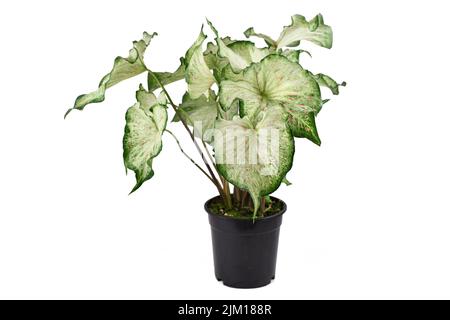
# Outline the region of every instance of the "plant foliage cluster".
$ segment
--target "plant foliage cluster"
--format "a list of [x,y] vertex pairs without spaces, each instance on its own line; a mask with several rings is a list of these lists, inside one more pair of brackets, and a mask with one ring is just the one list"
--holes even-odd
[[[320,87],[328,88],[334,94],[338,94],[340,84],[327,75],[313,73],[303,68],[299,57],[309,53],[298,47],[305,40],[325,48],[332,48],[332,31],[320,14],[308,21],[302,15],[294,15],[290,25],[285,26],[276,40],[251,28],[244,32],[246,40],[235,40],[221,35],[211,22],[206,21],[215,38],[213,42],[205,43],[207,37],[202,27],[196,40],[181,59],[180,66],[173,72],[157,72],[149,69],[144,62],[144,54],[156,34],[144,33],[143,38],[135,42],[127,57],[116,57],[111,71],[101,79],[98,89],[93,92],[79,96],[72,109],[83,110],[87,104],[103,102],[107,89],[125,80],[147,72],[147,86],[140,85],[136,93],[136,102],[126,111],[126,122],[123,143],[123,155],[126,168],[134,171],[137,181],[131,192],[136,190],[146,181],[153,177],[153,160],[162,150],[162,137],[167,134],[174,137],[181,150],[216,187],[223,200],[224,212],[242,212],[246,207],[253,212],[253,218],[264,215],[270,208],[270,194],[276,190],[282,182],[288,183],[286,175],[292,166],[295,138],[305,138],[320,146],[321,141],[316,126],[316,117],[326,101],[322,99]],[[178,122],[185,127],[202,159],[202,165],[198,164],[186,153],[173,133],[167,128],[169,107],[175,112],[172,122]],[[253,147],[255,143],[272,130],[276,130],[276,155]],[[187,84],[187,89],[180,104],[174,103],[165,86],[183,79]],[[235,154],[237,150],[244,151],[246,161],[218,161],[218,155]],[[248,38],[262,38],[266,47],[258,47]],[[241,138],[231,143],[226,137],[229,133]],[[252,156],[257,161],[248,161]],[[223,139],[216,139],[218,133]]]

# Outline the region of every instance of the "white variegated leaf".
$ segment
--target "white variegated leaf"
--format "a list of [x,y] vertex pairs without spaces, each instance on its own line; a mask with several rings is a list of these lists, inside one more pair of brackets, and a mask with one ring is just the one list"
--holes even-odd
[[220,83],[219,100],[225,111],[236,100],[242,101],[242,113],[252,119],[257,118],[258,114],[274,105],[282,105],[287,115],[287,121],[295,137],[305,137],[320,145],[314,121],[314,115],[319,112],[322,105],[321,94],[318,84],[309,72],[301,68],[298,64],[293,62],[281,55],[274,54],[266,57],[259,63],[253,64],[238,75],[232,80],[225,80]]
[[208,97],[203,95],[196,99],[192,99],[189,94],[185,94],[181,104],[178,108],[178,113],[174,116],[173,121],[178,122],[182,118],[189,126],[193,127],[195,136],[201,139],[207,143],[212,143],[214,124],[218,116],[225,119],[232,119],[238,112],[238,103],[234,104],[227,112],[224,112],[219,108],[215,93],[211,90]]
[[117,57],[114,61],[113,69],[101,79],[98,89],[96,91],[86,94],[80,95],[76,100],[73,107],[67,111],[66,116],[72,109],[82,110],[87,105],[91,103],[96,103],[104,101],[106,88],[107,89],[120,82],[140,74],[147,70],[143,60],[145,51],[151,40],[157,33],[149,34],[145,32],[142,40],[133,42],[133,48],[130,50],[127,58]]
[[167,123],[167,111],[166,106],[159,103],[164,100],[161,98],[157,98],[151,93],[147,92],[141,87],[136,95],[138,102],[127,111],[126,116],[126,123],[123,141],[123,154],[125,166],[135,172],[136,184],[131,192],[136,190],[146,181],[153,177],[154,173],[152,166],[153,159],[159,154],[162,148],[162,142],[161,138]]
[[288,47],[294,47],[299,45],[300,41],[306,40],[326,48],[332,48],[332,28],[324,24],[323,18],[320,13],[311,20],[307,21],[305,17],[301,15],[295,15],[290,19],[292,20],[291,25],[284,27],[277,41],[277,48]]
[[252,36],[257,37],[258,37],[264,40],[269,47],[276,48],[276,41],[274,40],[269,36],[261,33],[257,33],[255,32],[253,27],[251,27],[244,31],[244,35],[248,38]]
[[[257,48],[252,42],[248,41],[235,41],[227,46],[232,52],[242,58],[245,62],[244,68],[248,66],[252,63],[256,63],[261,61],[264,58],[271,53],[268,48]],[[239,69],[233,69],[236,71],[241,71],[243,68]]]
[[227,45],[220,37],[216,29],[209,20],[208,23],[211,28],[216,35],[216,41],[218,48],[218,55],[222,57],[227,59],[231,67],[234,72],[239,72],[249,66],[251,63],[258,62],[270,53],[269,49],[265,48],[261,49],[256,47],[253,42],[247,41],[236,41],[231,43]]
[[[159,88],[160,88],[160,83],[165,86],[174,82],[181,80],[185,78],[185,66],[183,62],[182,62],[178,68],[173,72],[153,72],[148,74],[148,90],[151,92]],[[156,81],[155,77],[157,77],[159,81]]]
[[189,94],[184,94],[182,103],[178,108],[179,112],[174,117],[173,121],[178,122],[181,118],[190,126],[194,127],[194,134],[208,143],[212,141],[214,124],[218,113],[218,105],[214,94],[210,93],[208,97],[203,95],[196,99],[192,99]]
[[306,138],[316,144],[320,146],[321,142],[318,133],[315,121],[315,116],[314,112],[295,104],[285,104],[284,107],[287,113],[287,123],[291,129],[292,133],[295,137]]
[[196,99],[202,95],[207,93],[212,84],[216,81],[205,61],[203,53],[202,45],[207,36],[203,32],[203,27],[196,41],[186,53],[184,61],[186,70],[186,80],[188,84],[188,91],[192,99]]
[[346,86],[346,82],[338,83],[333,79],[325,74],[320,73],[318,74],[312,75],[319,85],[327,88],[335,95],[339,95],[339,86]]
[[140,109],[141,108],[146,112],[150,112],[150,108],[154,106],[154,105],[158,103],[158,98],[151,92],[147,92],[142,85],[139,86],[139,90],[136,93],[136,101],[138,101],[140,105]]
[[252,121],[247,117],[241,118],[237,115],[231,120],[218,119],[215,125],[214,148],[217,168],[227,181],[240,188],[249,192],[254,204],[254,218],[258,211],[261,197],[269,194],[277,189],[290,169],[291,169],[294,152],[294,141],[290,130],[286,125],[284,109],[280,106],[274,106],[261,113],[257,121]]

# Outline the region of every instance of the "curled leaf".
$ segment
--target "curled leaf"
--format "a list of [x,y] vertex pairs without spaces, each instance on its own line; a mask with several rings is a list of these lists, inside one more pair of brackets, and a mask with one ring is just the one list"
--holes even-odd
[[154,77],[156,76],[161,84],[165,86],[174,82],[184,79],[185,75],[185,67],[184,63],[181,63],[179,67],[173,72],[153,72],[152,71],[153,75],[149,73],[147,81],[148,81],[148,90],[151,92],[159,88],[160,88],[160,84],[156,81]]
[[231,43],[227,45],[220,37],[216,28],[212,24],[208,19],[208,23],[216,36],[216,41],[218,48],[218,55],[222,57],[227,59],[231,67],[234,72],[239,72],[244,69],[252,63],[257,62],[261,60],[270,53],[269,49],[265,48],[261,49],[256,47],[253,42],[247,41],[236,41]]
[[332,48],[332,38],[333,40],[332,29],[327,25],[325,25],[322,15],[318,13],[311,21],[307,21],[305,17],[301,15],[295,15],[291,17],[291,25],[284,27],[277,41],[277,48],[288,47],[294,47],[299,45],[301,41],[305,40],[326,48]]
[[253,27],[251,27],[244,31],[244,35],[248,38],[252,36],[262,38],[266,43],[269,47],[276,47],[276,42],[270,37],[264,34],[255,32]]
[[316,80],[319,85],[327,88],[331,90],[331,91],[334,95],[338,95],[339,93],[339,86],[346,86],[346,82],[338,83],[333,79],[325,74],[319,73],[320,74],[313,75],[314,79]]
[[147,69],[144,63],[143,59],[145,51],[153,38],[158,33],[149,34],[145,31],[141,40],[133,42],[133,48],[130,50],[127,58],[117,57],[114,61],[113,69],[101,79],[98,89],[90,93],[81,95],[77,97],[73,107],[67,111],[66,116],[72,109],[83,110],[85,106],[91,103],[98,103],[104,101],[105,97],[105,90],[120,82],[145,72]]
[[214,77],[205,61],[203,53],[202,45],[207,36],[203,32],[203,27],[196,41],[195,42],[186,53],[184,61],[185,67],[185,72],[186,80],[188,84],[188,92],[194,100],[204,94],[206,94],[211,86],[215,81]]

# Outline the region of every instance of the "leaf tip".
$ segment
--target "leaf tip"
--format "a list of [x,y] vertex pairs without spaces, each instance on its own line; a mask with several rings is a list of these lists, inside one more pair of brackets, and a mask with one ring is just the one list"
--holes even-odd
[[217,38],[218,36],[218,32],[217,30],[212,23],[206,16],[205,18],[207,22],[207,23],[213,32],[216,36]]
[[254,28],[252,27],[247,28],[244,32],[244,36],[245,34],[246,38],[249,38],[253,33],[254,35]]
[[129,194],[129,196],[137,190],[140,186],[139,184],[136,184],[133,188],[129,193],[128,196]]
[[306,53],[311,59],[312,57],[312,55],[309,51],[305,50],[300,50],[299,54],[304,53]]
[[143,34],[143,39],[145,44],[148,45],[149,45],[152,38],[158,35],[158,33],[156,32],[151,33],[151,34],[146,31],[144,31]]
[[74,108],[69,108],[64,115],[64,118],[65,120],[68,115],[73,109]]
[[282,181],[282,183],[283,183],[287,186],[293,185],[292,184],[285,176]]

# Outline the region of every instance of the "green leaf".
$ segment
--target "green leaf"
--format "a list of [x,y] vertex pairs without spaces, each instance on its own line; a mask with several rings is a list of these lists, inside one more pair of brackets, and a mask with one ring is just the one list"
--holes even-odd
[[[183,79],[185,78],[185,66],[183,62],[180,65],[175,72],[152,72],[164,86]],[[156,81],[154,77],[149,73],[148,78],[148,90],[151,92],[159,88],[160,88],[160,84]]]
[[219,56],[227,59],[231,67],[234,72],[239,72],[244,69],[252,63],[257,62],[261,60],[270,53],[270,50],[266,48],[261,49],[256,47],[253,42],[247,41],[236,41],[231,43],[227,45],[220,37],[216,29],[209,20],[208,23],[211,28],[216,35],[216,41],[218,48],[218,54]]
[[123,141],[123,154],[125,166],[135,172],[136,184],[130,193],[135,191],[146,181],[153,177],[154,173],[152,166],[153,159],[159,154],[162,148],[162,142],[161,138],[167,123],[167,110],[165,104],[165,97],[163,96],[156,98],[153,93],[147,92],[141,86],[136,95],[138,102],[133,106],[129,108],[126,114],[126,123]]
[[91,103],[98,103],[104,101],[106,88],[107,89],[120,82],[140,74],[147,70],[143,60],[145,51],[151,40],[157,33],[150,34],[144,32],[142,40],[132,42],[134,47],[130,50],[127,58],[117,57],[114,61],[113,69],[101,79],[98,89],[96,91],[86,94],[80,95],[76,100],[73,107],[66,112],[66,117],[70,111],[74,109],[83,110],[85,106]]
[[341,84],[338,84],[335,80],[328,76],[324,74],[318,73],[320,74],[313,75],[314,78],[320,86],[326,87],[331,90],[331,91],[334,95],[338,95],[339,93],[339,86],[346,86],[346,82],[342,82]]
[[195,42],[186,53],[184,61],[186,70],[186,80],[188,84],[188,92],[194,100],[204,94],[207,94],[210,87],[215,81],[215,79],[204,59],[202,45],[207,36],[203,32],[203,26],[200,33]]
[[302,40],[309,41],[323,47],[328,48],[332,48],[332,30],[329,26],[324,24],[323,18],[321,14],[319,14],[308,22],[303,15],[295,15],[290,19],[292,20],[291,25],[284,27],[277,41],[277,48],[286,47],[294,47],[299,45]]
[[201,95],[198,99],[193,99],[187,92],[183,97],[182,103],[178,108],[179,111],[172,120],[176,122],[182,118],[186,123],[194,128],[194,134],[208,143],[212,142],[214,124],[218,113],[218,106],[215,95],[212,91],[207,99],[206,95]]
[[258,37],[263,39],[269,47],[276,47],[276,42],[270,37],[264,34],[258,33],[255,32],[253,27],[251,27],[244,31],[244,35],[248,38],[252,36]]
[[285,122],[285,114],[282,106],[274,106],[261,114],[256,122],[251,121],[248,117],[241,118],[237,115],[231,120],[218,119],[215,125],[214,148],[217,167],[221,175],[234,185],[249,192],[254,204],[254,218],[258,211],[261,197],[269,194],[277,189],[292,166],[294,151],[294,141],[291,133]]
[[278,54],[272,54],[263,59],[260,63],[253,64],[232,80],[225,80],[220,83],[219,100],[222,107],[226,110],[238,99],[242,102],[241,107],[242,115],[253,119],[257,118],[258,114],[274,105],[282,105],[287,115],[287,121],[295,137],[306,137],[315,143],[320,144],[313,116],[318,113],[322,105],[320,90],[318,84],[308,71],[304,70],[297,64]]

